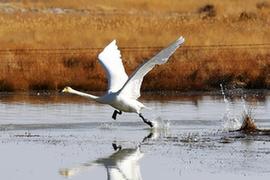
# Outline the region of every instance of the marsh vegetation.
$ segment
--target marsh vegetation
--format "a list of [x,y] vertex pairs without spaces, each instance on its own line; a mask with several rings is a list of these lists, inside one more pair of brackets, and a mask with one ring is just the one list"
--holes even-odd
[[186,43],[173,57],[167,64],[156,69],[147,76],[143,85],[143,90],[147,91],[158,90],[205,90],[218,89],[220,83],[234,87],[253,88],[270,88],[270,56],[269,52],[270,46],[269,42],[270,36],[269,26],[270,18],[270,1],[248,0],[244,3],[240,0],[180,1],[175,0],[150,2],[141,0],[137,1],[128,1],[118,0],[113,3],[107,0],[103,0],[95,3],[84,0],[74,2],[69,0],[61,1],[34,1],[30,0],[20,1],[11,1],[0,2],[0,91],[54,90],[58,90],[67,85],[86,90],[102,91],[106,89],[106,82],[105,75],[97,60],[97,55],[112,39],[116,39],[122,52],[124,64],[129,75],[142,61],[150,58],[163,47],[182,34],[186,39]]

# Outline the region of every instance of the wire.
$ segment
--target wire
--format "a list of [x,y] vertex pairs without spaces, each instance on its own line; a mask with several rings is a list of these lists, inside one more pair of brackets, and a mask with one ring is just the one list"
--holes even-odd
[[[61,55],[78,54],[78,55],[83,54],[96,53],[100,52],[104,48],[23,48],[19,49],[0,49],[0,56],[12,54],[21,55],[29,54],[44,55],[53,54],[57,55]],[[185,45],[181,48],[178,50],[183,51],[189,51],[196,50],[194,51],[207,50],[222,50],[243,49],[270,49],[270,43],[262,43],[260,44],[225,44],[203,45]],[[165,47],[130,47],[126,46],[128,47],[119,47],[119,50],[120,48],[122,52],[131,52],[156,51],[160,50]]]

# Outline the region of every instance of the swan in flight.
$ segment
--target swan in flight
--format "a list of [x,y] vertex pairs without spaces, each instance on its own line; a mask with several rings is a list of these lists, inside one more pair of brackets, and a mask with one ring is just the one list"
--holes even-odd
[[104,49],[98,56],[99,61],[105,70],[108,81],[108,90],[105,95],[100,97],[75,90],[70,87],[65,87],[62,92],[72,93],[92,99],[99,103],[112,105],[111,106],[116,109],[111,117],[114,119],[116,119],[117,114],[122,114],[122,112],[130,112],[137,113],[142,120],[151,127],[153,127],[153,123],[142,116],[141,109],[147,107],[137,100],[140,96],[140,90],[143,79],[146,74],[157,65],[163,64],[167,62],[169,58],[185,40],[182,36],[167,47],[162,50],[152,58],[141,65],[128,77],[125,71],[122,61],[120,52],[114,39],[109,45],[107,45]]

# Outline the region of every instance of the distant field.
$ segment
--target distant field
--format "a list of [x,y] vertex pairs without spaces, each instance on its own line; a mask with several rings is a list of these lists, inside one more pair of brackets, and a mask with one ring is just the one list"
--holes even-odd
[[143,90],[209,90],[219,88],[220,82],[232,87],[259,88],[270,88],[270,1],[252,0],[228,0],[224,1],[216,0],[197,0],[185,1],[175,0],[163,1],[159,0],[151,2],[141,0],[133,1],[115,0],[117,1],[102,0],[94,3],[86,0],[70,1],[56,0],[42,1],[27,0],[18,2],[11,0],[0,4],[0,91],[54,90],[58,90],[67,85],[86,90],[106,90],[106,80],[102,69],[96,59],[97,53],[113,39],[117,39],[118,44],[123,53],[123,60],[128,72],[132,72],[138,64],[154,55],[160,49],[182,34],[186,39],[186,43],[174,56],[168,64],[161,66],[150,73],[145,79]]

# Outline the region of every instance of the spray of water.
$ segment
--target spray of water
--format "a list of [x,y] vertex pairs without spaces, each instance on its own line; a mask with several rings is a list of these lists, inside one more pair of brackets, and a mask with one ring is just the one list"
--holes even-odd
[[[249,109],[247,108],[246,101],[245,102],[244,95],[241,96],[242,107],[243,106],[243,113],[244,113],[244,115],[249,115],[249,113],[251,113],[251,111],[249,111]],[[251,115],[251,114],[250,115]]]
[[160,117],[155,118],[157,119],[151,121],[154,125],[152,129],[167,130],[170,128],[170,122],[168,120],[164,120]]
[[154,140],[158,139],[159,138],[165,137],[169,134],[170,128],[170,122],[167,120],[162,119],[161,117],[156,117],[158,118],[154,118],[156,119],[151,121],[154,125],[153,129],[152,127],[151,130],[151,135],[152,133],[151,139]]
[[[231,102],[226,97],[224,88],[222,84],[220,84],[221,90],[221,92],[223,96],[223,98],[225,105],[226,108],[225,113],[222,119],[223,119],[223,129],[231,131],[232,130],[236,130],[240,128],[241,126],[241,122],[239,118],[233,113],[232,106]],[[243,105],[244,109],[246,108],[246,105]]]

